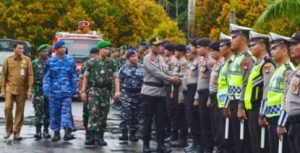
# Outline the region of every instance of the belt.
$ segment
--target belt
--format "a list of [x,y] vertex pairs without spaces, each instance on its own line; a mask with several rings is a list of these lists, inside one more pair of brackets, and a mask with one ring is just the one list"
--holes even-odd
[[141,92],[141,88],[132,88],[122,87],[125,91],[134,93],[138,93]]
[[289,123],[291,124],[295,124],[300,123],[300,114],[292,116],[290,116],[288,118]]
[[97,83],[90,83],[92,82],[88,83],[89,87],[103,88],[107,88],[110,87],[110,84],[106,83],[101,84]]
[[144,82],[145,85],[156,87],[164,87],[164,83],[160,83],[150,82]]

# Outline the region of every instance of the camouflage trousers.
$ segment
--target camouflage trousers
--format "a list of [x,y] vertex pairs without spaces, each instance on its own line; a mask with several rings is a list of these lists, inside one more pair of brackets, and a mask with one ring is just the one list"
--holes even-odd
[[88,121],[88,130],[94,132],[104,132],[106,128],[107,124],[107,116],[109,112],[110,102],[109,103],[110,97],[110,91],[106,88],[102,88],[92,87],[89,89],[88,98],[88,108],[87,108],[89,112]]
[[128,131],[128,128],[131,132],[135,132],[138,130],[139,126],[139,121],[141,114],[141,96],[140,92],[135,93],[129,92],[128,92],[123,89],[121,93],[121,118],[122,120],[120,124],[120,129],[123,131]]
[[35,94],[33,100],[34,111],[35,115],[34,124],[36,125],[40,125],[49,126],[49,103],[48,98],[44,96],[41,94]]
[[61,131],[60,130],[62,125],[63,128],[73,128],[72,117],[71,111],[72,99],[71,97],[67,97],[59,98],[51,97],[49,100],[50,118],[50,123],[51,129],[55,132]]

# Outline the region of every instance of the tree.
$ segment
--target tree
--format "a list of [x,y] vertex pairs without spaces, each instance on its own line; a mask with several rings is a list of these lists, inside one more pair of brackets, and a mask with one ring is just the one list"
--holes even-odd
[[161,23],[158,27],[153,30],[153,36],[156,36],[170,41],[174,43],[179,43],[186,44],[185,34],[181,31],[179,29],[176,22],[169,20],[166,21]]
[[261,27],[267,22],[269,22],[275,20],[279,18],[286,18],[294,25],[296,25],[300,23],[300,0],[278,0],[271,2],[268,7],[258,19],[256,22],[256,26]]
[[[56,32],[63,31],[74,32],[77,28],[79,21],[86,20],[91,23],[91,29],[101,31],[105,39],[112,41],[115,46],[119,46],[124,44],[129,45],[136,45],[141,41],[149,39],[153,35],[153,30],[158,28],[158,26],[165,22],[174,22],[166,13],[162,6],[158,4],[153,0],[94,0],[92,4],[90,0],[67,0],[53,1],[37,0],[33,1],[23,0],[5,0],[4,2],[0,1],[0,9],[1,13],[0,20],[0,38],[10,38],[29,41],[36,47],[41,44],[46,43],[51,44]],[[173,28],[179,30],[177,24],[172,24]],[[176,32],[180,38],[183,35],[179,32]]]

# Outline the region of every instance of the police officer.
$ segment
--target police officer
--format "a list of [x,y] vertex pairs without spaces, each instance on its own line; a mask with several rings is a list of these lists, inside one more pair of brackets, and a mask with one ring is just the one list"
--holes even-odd
[[[171,99],[171,90],[172,86],[170,82],[165,82],[166,97],[167,113],[167,117],[166,122],[167,120],[166,127],[166,137],[167,137],[165,141],[168,142],[176,140],[178,137],[178,129],[175,129],[172,125],[172,121],[174,120],[175,112],[174,108],[175,110],[176,105]],[[165,42],[162,42],[164,55],[164,59],[166,63],[166,66],[169,71],[173,72],[174,68],[174,64],[178,61],[177,60],[174,55],[175,46],[173,43],[167,42],[164,45],[163,43]]]
[[263,95],[267,90],[267,86],[271,77],[271,76],[275,69],[275,64],[271,59],[268,54],[269,39],[268,35],[257,33],[251,30],[249,34],[250,40],[249,46],[252,54],[256,59],[256,61],[251,71],[248,79],[248,83],[245,90],[245,94],[244,103],[248,120],[248,128],[249,132],[250,136],[251,148],[252,152],[262,153],[265,152],[269,152],[265,149],[260,149],[260,143],[261,145],[260,138],[260,128],[258,124],[259,112],[260,105],[262,100],[264,99]]
[[208,47],[211,42],[209,39],[205,38],[201,38],[196,42],[197,44],[197,51],[200,57],[200,60],[198,65],[199,73],[197,85],[197,92],[196,90],[194,105],[199,108],[198,109],[200,117],[200,126],[201,132],[200,137],[203,148],[202,148],[205,153],[209,153],[212,152],[213,146],[210,116],[210,112],[209,108],[207,104],[209,95],[209,84],[210,72],[208,66],[208,62],[207,64],[209,53],[209,47]]
[[34,77],[33,91],[34,90],[33,102],[35,113],[35,118],[36,134],[33,136],[37,139],[35,140],[40,140],[42,137],[41,128],[42,124],[44,126],[43,133],[43,137],[47,139],[51,137],[48,130],[49,126],[49,103],[48,98],[43,95],[43,89],[42,91],[43,85],[43,79],[45,71],[45,68],[46,62],[48,58],[48,51],[47,53],[48,44],[44,44],[39,46],[37,50],[39,53],[39,57],[33,61],[32,60],[32,64]]
[[143,63],[144,63],[144,83],[141,91],[143,99],[142,106],[142,111],[144,120],[143,131],[143,152],[147,153],[151,152],[149,144],[150,139],[151,135],[151,127],[153,116],[155,116],[157,136],[157,152],[162,153],[171,152],[171,150],[166,147],[164,143],[165,126],[166,112],[166,105],[165,98],[166,94],[164,88],[164,82],[169,81],[175,84],[182,82],[179,78],[174,76],[170,76],[166,68],[163,60],[162,53],[159,49],[159,46],[161,42],[156,36],[150,40],[151,52],[145,56]]
[[76,94],[77,84],[77,77],[76,66],[74,60],[69,56],[65,54],[66,47],[64,41],[58,41],[55,45],[56,55],[49,59],[46,64],[46,73],[43,80],[43,94],[49,98],[50,120],[50,124],[51,128],[54,132],[54,136],[51,141],[56,141],[60,140],[60,130],[62,125],[65,130],[64,140],[67,141],[75,138],[71,133],[73,126],[71,119],[71,112],[72,96]]
[[[293,74],[290,81],[287,92],[286,97],[282,106],[283,110],[287,113],[282,113],[280,117],[285,119],[284,114],[288,117],[289,126],[288,137],[291,152],[296,153],[300,153],[300,129],[299,125],[300,121],[300,106],[299,93],[300,67],[298,66],[296,70]],[[289,40],[290,44],[291,53],[291,57],[299,64],[300,60],[300,32],[295,32],[297,33],[294,33],[291,40]],[[278,129],[277,131],[279,135],[282,135],[288,131],[286,131],[279,128]]]
[[127,60],[127,61],[121,68],[119,72],[119,76],[121,83],[122,88],[121,95],[121,103],[122,107],[121,110],[121,114],[122,120],[120,124],[120,128],[122,132],[122,136],[118,139],[121,140],[128,140],[128,128],[130,131],[129,141],[138,141],[138,139],[135,134],[138,130],[138,126],[139,120],[141,113],[141,95],[140,93],[143,82],[144,69],[142,64],[138,63],[138,55],[136,49],[132,48],[134,49],[129,49],[126,56]]
[[[185,114],[185,105],[184,103],[179,101],[179,94],[180,86],[178,85],[172,85],[171,87],[170,102],[173,106],[172,113],[170,114],[171,122],[171,126],[174,133],[178,135],[178,138],[170,142],[170,146],[175,147],[185,147],[188,145],[187,142],[188,127]],[[182,44],[176,44],[175,49],[174,56],[176,59],[175,63],[173,63],[172,75],[179,76],[177,77],[183,78],[185,72],[187,67],[187,61],[185,58],[186,46]]]
[[[264,126],[268,125],[268,130],[269,152],[278,152],[278,144],[279,138],[276,131],[277,125],[280,127],[284,127],[284,119],[279,117],[281,112],[280,111],[281,105],[284,100],[285,92],[287,86],[291,76],[294,70],[294,65],[290,61],[288,53],[289,49],[288,42],[286,41],[290,38],[273,33],[270,33],[271,49],[271,56],[277,65],[275,70],[270,80],[266,97],[267,97],[267,101],[263,101],[261,114],[260,120],[260,124]],[[290,153],[287,139],[284,135],[283,140],[283,153]]]
[[[87,101],[84,101],[83,106],[83,125],[85,129],[86,132],[85,137],[87,141],[88,139],[88,115],[89,117],[88,105]],[[82,65],[79,75],[78,87],[81,92],[82,89],[82,84],[84,73],[86,69],[86,63],[88,62],[86,62]],[[99,52],[98,48],[95,47],[90,50],[90,57],[91,59],[97,57],[99,53]]]
[[209,80],[209,96],[206,107],[210,108],[210,115],[211,127],[213,143],[212,145],[213,145],[215,150],[219,147],[219,143],[217,139],[218,135],[218,126],[220,114],[219,112],[216,94],[217,94],[217,85],[219,72],[220,68],[223,64],[223,58],[219,50],[220,42],[211,42],[209,45],[210,52],[209,54],[209,58],[207,62],[208,67],[211,72],[211,74]]
[[[110,47],[111,43],[107,41],[101,41],[96,45],[99,50],[99,55],[95,58],[89,60],[86,64],[86,69],[84,75],[81,93],[81,97],[84,101],[88,100],[89,117],[88,124],[89,140],[84,143],[89,146],[94,145],[96,141],[96,143],[101,146],[106,146],[107,142],[104,139],[104,134],[107,124],[107,116],[109,112],[110,103],[110,99],[113,80],[115,87],[115,99],[119,101],[120,95],[120,86],[118,76],[117,66],[114,60],[108,57],[109,51],[108,47]],[[89,88],[88,93],[88,99],[86,94],[87,84]]]
[[[248,46],[248,42],[249,32],[251,28],[240,26],[234,24],[230,24],[232,38],[232,42],[231,46],[236,55],[230,67],[229,82],[228,95],[229,93],[229,101],[225,105],[225,112],[229,109],[233,114],[230,119],[230,129],[233,133],[233,138],[235,145],[236,152],[240,152],[247,153],[252,151],[249,144],[249,133],[244,131],[248,131],[247,128],[247,124],[246,115],[244,109],[244,101],[243,103],[244,98],[245,88],[247,84],[247,80],[251,69],[254,62],[254,59],[249,52]],[[243,127],[243,124],[245,130],[240,132],[240,123]],[[244,140],[240,140],[240,133],[244,134]],[[229,112],[225,113],[226,117],[229,117]]]
[[187,90],[185,95],[186,101],[187,111],[186,115],[191,132],[193,144],[189,147],[185,148],[185,152],[200,152],[200,142],[201,138],[200,127],[200,117],[198,109],[196,105],[194,105],[194,100],[197,87],[198,78],[199,74],[198,64],[200,59],[197,52],[198,39],[194,39],[191,43],[191,50],[189,53],[189,60],[185,76],[183,80],[186,80],[186,84]]
[[[228,98],[228,89],[229,71],[230,65],[234,59],[234,55],[231,48],[231,37],[221,33],[220,36],[220,45],[219,47],[221,55],[224,57],[224,63],[219,70],[218,81],[217,95],[216,96],[218,101],[219,115],[218,114],[219,118],[217,125],[218,129],[217,130],[218,133],[217,138],[217,147],[220,152],[229,153],[234,153],[235,151],[234,147],[232,131],[228,134],[228,139],[225,139],[225,116],[223,116],[223,109],[225,105],[225,103]],[[213,73],[212,76],[214,76]]]

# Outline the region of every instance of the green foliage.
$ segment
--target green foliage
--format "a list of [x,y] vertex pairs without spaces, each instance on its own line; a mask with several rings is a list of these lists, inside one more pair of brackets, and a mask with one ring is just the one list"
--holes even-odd
[[[165,23],[174,22],[173,29],[178,31],[169,31],[173,34],[166,34],[166,36],[178,37],[185,37],[178,28],[177,24],[169,18],[162,6],[158,4],[153,0],[69,0],[51,0],[47,1],[43,0],[5,0],[0,2],[0,10],[1,14],[0,19],[0,38],[10,38],[22,40],[26,40],[32,43],[34,47],[44,43],[52,44],[52,40],[56,32],[65,31],[74,32],[77,28],[79,21],[86,20],[91,23],[91,29],[101,31],[105,39],[112,41],[115,46],[119,46],[124,44],[129,45],[137,45],[140,41],[147,40],[152,36],[154,29],[159,29],[159,25]],[[179,35],[177,36],[174,33]]]
[[270,5],[268,7],[258,19],[256,22],[256,27],[261,28],[265,27],[265,23],[273,22],[279,19],[281,20],[283,19],[287,19],[286,21],[294,27],[296,27],[300,22],[300,1],[298,0],[279,0],[271,2],[267,3]]

